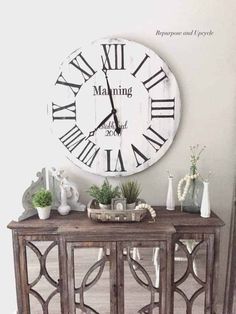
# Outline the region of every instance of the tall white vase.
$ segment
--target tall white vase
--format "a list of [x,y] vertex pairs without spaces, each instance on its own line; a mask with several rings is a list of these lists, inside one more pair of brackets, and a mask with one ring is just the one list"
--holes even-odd
[[174,210],[175,208],[175,200],[173,190],[173,178],[174,177],[170,176],[168,178],[168,189],[167,193],[166,208],[168,210]]
[[70,212],[71,208],[67,203],[67,195],[66,190],[63,186],[63,185],[60,186],[61,190],[61,204],[58,208],[58,212],[62,215],[66,215]]
[[210,207],[209,190],[209,182],[203,182],[204,187],[203,188],[203,194],[202,198],[201,207],[200,211],[201,217],[206,218],[210,217]]

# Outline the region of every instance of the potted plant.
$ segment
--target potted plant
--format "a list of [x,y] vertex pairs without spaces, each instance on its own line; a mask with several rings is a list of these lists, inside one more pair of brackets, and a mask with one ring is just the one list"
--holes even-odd
[[120,197],[120,193],[119,188],[118,186],[112,187],[113,186],[109,183],[108,179],[105,179],[103,183],[100,187],[96,185],[92,185],[89,189],[88,191],[89,195],[96,199],[98,201],[100,208],[106,209],[110,209],[111,207],[111,202],[112,198]]
[[137,181],[129,181],[122,183],[120,187],[122,196],[124,198],[126,198],[127,202],[127,209],[134,209],[139,195],[141,191],[140,185],[139,185]]
[[40,219],[48,219],[50,215],[51,208],[52,202],[52,193],[49,191],[42,188],[33,195],[32,200],[33,207],[37,209],[38,215]]

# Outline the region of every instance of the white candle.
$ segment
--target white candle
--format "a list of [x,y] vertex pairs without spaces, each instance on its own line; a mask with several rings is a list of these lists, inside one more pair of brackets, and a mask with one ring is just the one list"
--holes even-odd
[[45,178],[46,186],[46,190],[49,190],[49,171],[48,167],[45,167]]

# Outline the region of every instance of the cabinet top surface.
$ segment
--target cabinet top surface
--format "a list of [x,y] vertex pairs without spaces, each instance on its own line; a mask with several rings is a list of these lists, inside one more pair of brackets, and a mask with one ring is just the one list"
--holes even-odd
[[57,213],[57,211],[52,211],[49,219],[45,220],[40,220],[37,215],[20,222],[11,221],[7,228],[24,231],[31,231],[59,233],[64,233],[71,232],[100,234],[103,233],[141,233],[161,233],[165,232],[170,234],[175,232],[177,228],[186,227],[197,227],[210,228],[219,227],[224,225],[223,221],[214,213],[212,212],[210,218],[201,218],[199,214],[194,214],[182,212],[177,208],[172,211],[165,210],[165,207],[153,206],[157,214],[157,218],[156,222],[150,223],[151,219],[149,213],[146,217],[143,222],[117,223],[106,222],[108,223],[95,222],[88,218],[86,213],[72,211],[66,216],[62,216]]

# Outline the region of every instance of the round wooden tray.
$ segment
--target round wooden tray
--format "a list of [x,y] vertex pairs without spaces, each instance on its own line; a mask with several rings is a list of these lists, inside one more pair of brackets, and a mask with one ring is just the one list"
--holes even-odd
[[147,209],[137,209],[139,210],[131,209],[120,210],[102,209],[100,208],[97,202],[94,198],[88,205],[87,207],[88,217],[93,220],[103,222],[139,222],[143,220],[147,213]]

